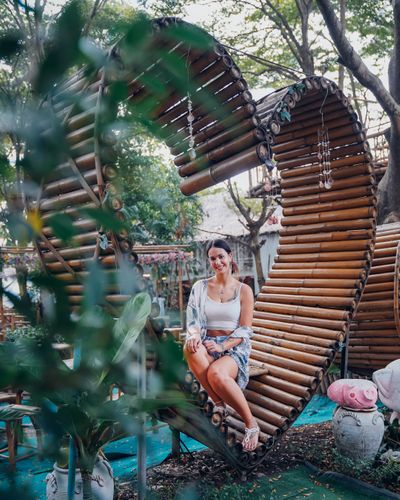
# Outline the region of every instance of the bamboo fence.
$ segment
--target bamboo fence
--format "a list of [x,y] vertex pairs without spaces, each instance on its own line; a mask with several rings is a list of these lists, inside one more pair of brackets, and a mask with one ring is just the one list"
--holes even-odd
[[[203,431],[196,418],[171,407],[160,416],[175,427],[223,453],[238,467],[250,469],[263,460],[275,441],[290,427],[312,396],[345,339],[369,271],[375,231],[375,185],[368,144],[354,110],[335,84],[323,78],[311,77],[269,95],[257,102],[253,100],[240,71],[224,48],[216,41],[205,51],[192,50],[183,43],[173,46],[163,34],[167,27],[178,22],[175,18],[162,18],[154,22],[154,41],[187,60],[189,78],[194,82],[192,135],[194,140],[195,157],[189,151],[188,97],[173,89],[162,99],[153,99],[152,118],[162,129],[182,179],[181,190],[187,196],[258,165],[275,159],[282,178],[283,217],[278,254],[268,279],[257,298],[254,314],[254,334],[251,356],[251,379],[244,393],[261,429],[258,449],[251,453],[244,453],[241,448],[244,427],[238,414],[231,410],[225,423],[212,412],[212,404],[192,374],[187,374],[184,389],[200,410],[199,415],[211,424],[212,432]],[[122,202],[113,186],[116,175],[113,139],[98,132],[100,104],[108,84],[104,72],[91,77],[79,72],[60,87],[52,100],[54,108],[67,128],[71,154],[63,164],[59,165],[45,184],[38,205],[45,225],[36,245],[44,268],[66,284],[71,308],[78,308],[83,299],[83,281],[87,275],[87,264],[96,259],[112,277],[122,261],[132,261],[132,281],[135,270],[132,255],[132,242],[125,233],[106,232],[78,210],[108,204],[123,221]],[[149,68],[141,74],[129,73],[129,99],[135,107],[153,92],[146,84],[150,75],[157,75],[157,61],[149,61]],[[77,235],[69,246],[54,236],[47,221],[56,210],[72,216]],[[320,186],[320,148],[317,131],[322,127],[321,113],[329,133],[328,153],[333,184],[330,190]],[[106,302],[117,312],[129,296],[119,289],[118,280],[111,280]],[[62,96],[66,94],[85,93],[85,111],[70,104]],[[214,107],[206,105],[205,93],[212,94]]]
[[351,324],[348,354],[348,364],[351,370],[366,373],[370,373],[385,366],[392,361],[400,358],[399,280],[400,276],[400,222],[378,226],[376,236],[374,253],[371,268],[364,291],[355,316]]

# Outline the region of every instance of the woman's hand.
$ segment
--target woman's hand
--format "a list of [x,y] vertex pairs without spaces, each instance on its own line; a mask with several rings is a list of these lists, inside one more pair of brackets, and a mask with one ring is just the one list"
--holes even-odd
[[192,334],[191,336],[186,339],[186,343],[185,344],[188,351],[192,353],[195,353],[198,349],[201,344],[201,338],[199,334]]
[[207,340],[203,342],[204,346],[205,346],[208,353],[224,353],[222,345],[210,340]]

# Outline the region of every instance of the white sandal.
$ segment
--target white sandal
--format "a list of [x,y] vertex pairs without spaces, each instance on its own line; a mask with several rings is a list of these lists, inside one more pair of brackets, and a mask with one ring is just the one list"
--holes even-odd
[[[258,444],[258,438],[260,430],[260,429],[258,426],[251,428],[245,428],[245,432],[244,437],[242,442],[242,446],[244,451],[250,452],[255,450]],[[249,446],[251,442],[255,442],[253,446]]]

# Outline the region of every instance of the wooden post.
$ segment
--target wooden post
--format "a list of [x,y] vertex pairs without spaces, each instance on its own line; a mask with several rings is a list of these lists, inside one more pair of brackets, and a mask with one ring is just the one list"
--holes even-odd
[[[144,500],[146,497],[146,431],[145,426],[146,422],[145,413],[143,412],[140,416],[140,428],[138,436],[138,496],[139,500]],[[138,383],[139,395],[143,400],[146,396],[146,345],[144,333],[140,334],[140,375]]]
[[180,316],[181,326],[183,330],[185,328],[184,321],[184,315],[183,294],[182,273],[182,268],[181,263],[178,262],[177,269],[178,267],[178,296],[179,302]]
[[180,433],[177,429],[171,428],[172,436],[172,446],[171,455],[172,457],[180,459]]
[[[69,450],[68,473],[68,500],[73,500],[75,497],[75,484],[76,458],[76,453],[75,444],[71,435],[69,441]],[[81,347],[80,342],[76,342],[73,352],[73,369],[75,370],[79,367],[81,359]]]

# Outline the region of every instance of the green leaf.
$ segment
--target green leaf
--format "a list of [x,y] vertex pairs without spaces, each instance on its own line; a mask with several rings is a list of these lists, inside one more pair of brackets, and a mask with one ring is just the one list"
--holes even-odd
[[146,293],[142,292],[129,300],[125,306],[120,317],[118,319],[115,324],[114,331],[114,335],[118,342],[119,346],[112,360],[113,363],[119,363],[124,357],[128,355],[133,346],[144,327],[151,310],[151,297]]
[[36,79],[33,83],[34,89],[39,93],[44,93],[51,89],[54,84],[61,78],[69,67],[78,62],[78,58],[81,54],[80,52],[79,43],[84,23],[81,9],[77,0],[73,0],[67,4],[57,22],[52,44],[51,43],[37,74]]
[[151,24],[147,17],[142,14],[138,17],[138,20],[132,23],[124,38],[123,43],[125,45],[131,50],[147,41],[152,35],[152,31]]
[[95,220],[102,226],[103,230],[107,230],[120,231],[126,228],[126,226],[120,220],[115,217],[114,213],[109,210],[105,208],[83,208],[78,211],[83,215],[85,215]]
[[8,421],[18,419],[20,419],[25,416],[29,416],[37,414],[40,410],[38,407],[26,406],[25,409],[23,405],[15,405],[13,404],[0,408],[0,421]]
[[104,293],[106,285],[106,276],[103,270],[97,261],[93,261],[88,265],[89,273],[88,277],[85,281],[84,292],[84,301],[85,309],[90,308],[96,305],[102,304],[104,301]]
[[55,235],[56,236],[61,239],[66,243],[69,243],[73,237],[77,234],[75,227],[73,225],[73,219],[67,215],[62,213],[56,213],[49,218],[48,222],[52,229]]
[[177,23],[179,24],[172,25],[163,31],[163,35],[172,39],[176,41],[181,41],[185,42],[192,47],[198,49],[205,51],[212,48],[215,44],[215,40],[206,32],[202,29],[196,26],[184,23]]

